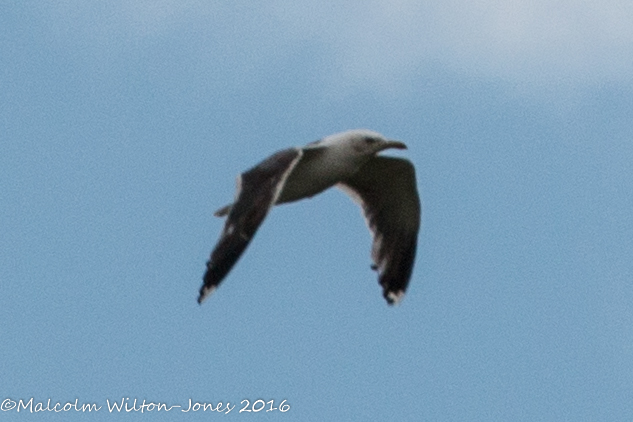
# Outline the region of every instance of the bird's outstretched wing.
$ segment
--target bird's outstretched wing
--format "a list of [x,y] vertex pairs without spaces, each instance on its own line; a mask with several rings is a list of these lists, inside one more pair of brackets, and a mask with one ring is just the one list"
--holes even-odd
[[373,235],[372,256],[373,263],[372,268],[379,272],[379,282],[383,289],[383,295],[389,304],[398,303],[404,295],[411,276],[416,253],[421,208],[416,183],[414,166],[407,160],[393,157],[375,156],[352,177],[340,182],[337,186],[350,195],[362,208],[368,226]]
[[277,152],[254,167],[238,176],[236,196],[234,203],[230,208],[221,236],[211,255],[204,278],[204,282],[201,288],[198,303],[202,303],[217,287],[232,268],[246,248],[271,208],[275,203],[281,191],[288,176],[302,157],[302,150],[294,147]]

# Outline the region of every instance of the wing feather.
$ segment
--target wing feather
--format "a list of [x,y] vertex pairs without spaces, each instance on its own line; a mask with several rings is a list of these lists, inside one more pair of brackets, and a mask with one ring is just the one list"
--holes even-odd
[[420,226],[421,206],[416,183],[414,166],[407,160],[393,157],[375,156],[353,176],[339,183],[339,187],[361,206],[367,224],[373,236],[372,253],[373,269],[379,272],[379,282],[383,289],[383,295],[389,304],[398,303],[404,295],[411,276],[417,248],[417,238]]
[[289,148],[276,153],[249,170],[238,176],[236,198],[233,205],[229,207],[225,207],[228,214],[221,236],[212,253],[208,262],[203,284],[201,288],[198,303],[202,303],[217,287],[230,271],[244,251],[268,213],[277,200],[288,176],[302,157],[302,150],[295,148]]

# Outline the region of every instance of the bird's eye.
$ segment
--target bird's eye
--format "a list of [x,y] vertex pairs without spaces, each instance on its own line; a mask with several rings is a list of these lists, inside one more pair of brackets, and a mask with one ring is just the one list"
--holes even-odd
[[368,144],[372,144],[377,142],[377,139],[371,137],[368,137],[364,138],[365,143]]

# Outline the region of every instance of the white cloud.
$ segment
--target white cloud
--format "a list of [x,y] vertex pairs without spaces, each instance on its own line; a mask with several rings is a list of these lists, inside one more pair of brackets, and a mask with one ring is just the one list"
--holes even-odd
[[334,58],[332,72],[350,84],[377,84],[387,88],[429,68],[446,67],[457,73],[464,73],[470,76],[498,78],[514,82],[548,84],[600,83],[606,81],[630,82],[633,71],[633,2],[626,0],[551,1],[543,0],[455,0],[438,3],[409,0],[377,0],[344,6],[321,3],[308,9],[291,2],[277,3],[280,19],[297,33],[320,39],[330,50]]
[[385,88],[404,85],[417,75],[441,67],[470,76],[499,79],[522,83],[599,83],[610,81],[630,83],[633,72],[633,2],[629,0],[449,0],[442,2],[428,2],[412,0],[379,0],[359,2],[299,2],[284,0],[256,5],[195,0],[123,1],[98,8],[69,0],[57,15],[64,24],[64,13],[72,11],[74,26],[81,17],[76,8],[86,13],[85,29],[106,33],[114,28],[130,37],[149,37],[175,30],[195,21],[199,28],[209,28],[208,33],[190,42],[206,45],[212,55],[213,43],[222,40],[223,55],[233,51],[245,60],[264,60],[287,47],[296,48],[303,43],[319,46],[327,62],[326,71],[333,86],[381,86]]
[[520,82],[601,82],[607,80],[630,80],[633,75],[633,2],[628,0],[580,1],[490,0],[470,1],[456,0],[443,2],[438,6],[433,3],[408,0],[390,1],[378,0],[352,9],[342,10],[336,19],[318,22],[312,29],[314,35],[322,37],[333,48],[341,70],[352,79],[369,80],[375,83],[392,79],[398,80],[404,74],[411,74],[430,65],[447,66],[455,71],[472,75],[505,79]]

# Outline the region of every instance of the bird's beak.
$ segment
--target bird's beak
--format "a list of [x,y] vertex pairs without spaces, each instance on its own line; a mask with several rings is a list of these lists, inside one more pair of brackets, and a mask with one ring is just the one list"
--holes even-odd
[[399,149],[407,149],[407,145],[402,142],[393,140],[387,140],[387,141],[383,143],[381,150],[392,148]]

